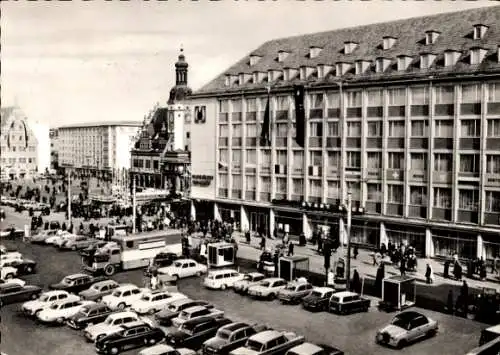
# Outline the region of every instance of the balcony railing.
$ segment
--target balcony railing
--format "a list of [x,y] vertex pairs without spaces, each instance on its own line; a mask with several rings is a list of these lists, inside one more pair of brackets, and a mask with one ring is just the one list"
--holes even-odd
[[381,180],[382,178],[382,170],[380,169],[368,168],[367,171],[367,178],[370,179]]
[[441,171],[434,171],[432,172],[433,176],[433,182],[435,183],[439,183],[450,184],[452,181],[452,174],[451,172]]
[[227,123],[228,121],[229,114],[227,113],[219,113],[219,122],[223,123]]
[[339,118],[340,116],[340,109],[338,108],[331,108],[327,109],[327,117],[330,118]]
[[466,150],[479,150],[480,148],[480,138],[460,138],[459,141],[459,149]]
[[409,180],[412,182],[426,182],[427,180],[427,171],[425,170],[410,170],[409,173]]
[[424,206],[414,205],[410,205],[409,208],[409,217],[416,218],[427,218],[427,208]]
[[309,196],[308,201],[309,202],[314,203],[318,203],[318,204],[322,202],[322,198],[317,196]]
[[484,214],[484,224],[489,225],[491,225],[500,226],[500,213],[494,212],[490,212],[486,211]]
[[302,175],[304,174],[304,170],[303,166],[292,166],[292,175]]
[[497,151],[500,146],[500,138],[486,138],[486,150],[492,150]]
[[241,147],[242,145],[242,138],[240,137],[232,137],[232,146],[237,147]]
[[260,166],[260,172],[261,174],[265,174],[267,175],[271,173],[271,169],[269,165],[268,167],[267,165],[265,166]]
[[410,138],[410,148],[415,149],[428,149],[428,138]]
[[500,114],[500,102],[489,102],[487,108],[487,114],[490,115],[496,114]]
[[405,138],[403,137],[389,137],[387,140],[387,147],[390,149],[404,149],[405,145]]
[[477,224],[478,222],[478,216],[479,216],[477,211],[461,210],[459,208],[458,212],[457,221],[463,223],[468,223]]
[[326,144],[327,148],[340,148],[341,146],[341,138],[339,137],[327,137],[326,140]]
[[327,166],[327,170],[326,173],[328,177],[337,177],[339,173],[339,169],[338,166]]
[[286,193],[280,193],[276,192],[275,195],[275,199],[278,200],[285,200],[287,196],[286,197]]
[[249,147],[256,147],[257,143],[257,138],[255,137],[246,137],[245,140],[246,146]]
[[450,150],[453,149],[453,138],[434,138],[434,149],[446,149]]
[[410,110],[411,114],[411,116],[415,117],[416,116],[428,116],[429,114],[429,106],[427,105],[412,105]]
[[469,172],[459,171],[458,175],[460,179],[461,178],[479,178],[479,172]]
[[386,169],[386,178],[387,180],[396,181],[403,181],[404,179],[404,170],[402,169]]
[[322,147],[322,137],[310,137],[309,140],[309,147],[314,148]]
[[386,214],[389,215],[402,216],[403,214],[403,204],[395,203],[387,203],[387,209]]
[[226,137],[219,137],[219,147],[227,147],[228,145],[228,138]]
[[347,137],[346,140],[346,147],[349,148],[361,148],[361,138],[353,137]]
[[228,196],[228,189],[226,188],[219,188],[218,191],[218,197],[227,198]]
[[291,200],[294,201],[299,201],[303,200],[303,195],[301,194],[292,194],[291,196]]
[[326,201],[328,205],[329,204],[334,205],[339,205],[340,203],[340,199],[339,199],[335,197],[327,197]]
[[231,118],[232,122],[241,122],[242,120],[242,112],[233,112],[231,116]]
[[289,110],[277,110],[275,119],[278,121],[279,120],[288,120],[288,118]]
[[454,114],[454,105],[452,104],[436,104],[434,107],[435,112],[435,116],[453,116]]
[[276,142],[276,147],[287,147],[287,137],[276,137],[275,144]]
[[388,112],[390,117],[405,117],[406,109],[406,107],[404,106],[389,106],[389,112]]
[[248,162],[247,165],[245,167],[245,173],[250,174],[255,174],[256,172],[256,167],[254,166],[248,166]]
[[362,116],[362,108],[360,107],[348,107],[346,110],[347,119],[348,118],[358,118]]
[[480,115],[481,113],[481,103],[462,103],[460,106],[460,114],[463,115]]
[[256,191],[254,190],[246,190],[245,193],[245,200],[254,201],[255,201],[256,197]]
[[381,149],[382,147],[382,138],[374,137],[367,137],[366,142],[367,149],[368,148],[376,148]]
[[485,176],[485,185],[488,186],[496,187],[500,187],[500,174],[488,173],[486,173]]
[[374,106],[376,107],[368,107],[367,110],[367,117],[373,118],[374,117],[382,117],[383,115],[383,107],[379,106]]

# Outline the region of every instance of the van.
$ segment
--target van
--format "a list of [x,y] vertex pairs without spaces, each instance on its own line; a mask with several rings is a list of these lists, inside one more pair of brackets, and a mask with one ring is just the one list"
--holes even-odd
[[220,269],[222,270],[210,271],[204,280],[204,286],[210,289],[219,289],[223,290],[229,287],[233,287],[234,283],[238,281],[243,280],[244,274],[238,272],[238,271],[231,269]]

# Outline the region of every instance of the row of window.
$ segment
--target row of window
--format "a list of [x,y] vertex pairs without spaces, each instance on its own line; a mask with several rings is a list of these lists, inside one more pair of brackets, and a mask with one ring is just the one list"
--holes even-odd
[[18,157],[19,158],[14,157],[8,158],[2,157],[1,160],[2,163],[8,163],[12,164],[17,163],[33,163],[35,162],[35,158]]
[[134,159],[136,158],[132,159],[132,166],[135,168],[141,168],[158,170],[159,168],[159,161],[157,160],[153,160],[153,161],[146,159]]
[[[219,161],[226,164],[230,164],[235,168],[240,168],[244,161],[248,165],[257,165],[257,150],[231,150],[231,157],[229,149],[219,149]],[[459,154],[458,165],[459,172],[466,173],[474,173],[478,174],[481,170],[481,163],[480,154]],[[434,159],[433,170],[439,172],[452,172],[454,158],[453,154],[445,153],[433,153]],[[427,171],[429,158],[427,153],[416,153],[410,153],[409,159],[410,169],[420,171]],[[388,152],[386,155],[387,169],[406,169],[405,156],[404,152]],[[362,153],[355,151],[346,151],[346,168],[350,170],[361,170],[361,163]],[[383,156],[382,152],[366,152],[367,166],[368,170],[383,168]],[[487,154],[485,163],[486,165],[486,173],[491,174],[500,174],[500,155]],[[332,170],[340,170],[341,155],[340,151],[326,151],[326,166]],[[304,151],[293,151],[291,164],[295,171],[303,168],[304,162]],[[309,164],[312,166],[323,166],[323,151],[309,151]],[[260,165],[269,168],[271,165],[271,150],[260,150]],[[276,164],[281,165],[288,165],[288,150],[276,150]]]
[[[387,92],[388,102],[389,106],[404,106],[407,102],[407,91],[405,87],[399,88],[392,88],[385,90],[381,88],[375,89],[367,89],[366,91],[356,90],[345,90],[345,107],[362,107],[363,95],[366,94],[366,102],[368,107],[378,107],[384,105],[384,96]],[[412,87],[408,91],[411,104],[416,105],[426,105],[430,103],[430,96],[433,91],[435,104],[453,104],[455,100],[455,88],[452,84],[443,86],[436,86],[432,88],[428,86]],[[308,95],[308,100],[310,104],[310,108],[336,108],[340,107],[340,96],[337,90],[336,92],[320,93],[313,93]],[[464,84],[459,86],[461,95],[461,103],[480,103],[482,100],[482,84]],[[219,100],[219,109],[221,113],[236,112],[243,112],[243,103],[241,99]],[[258,98],[246,98],[246,112],[250,112],[263,111],[266,105],[267,97],[260,97]],[[274,109],[279,110],[287,110],[291,108],[293,104],[293,96],[280,95],[275,97],[274,104]],[[488,102],[500,102],[500,83],[489,83],[487,86],[487,94]]]
[[34,152],[36,151],[36,147],[34,146],[30,146],[26,147],[25,145],[18,146],[14,145],[9,146],[11,147],[6,146],[2,146],[1,149],[4,152]]

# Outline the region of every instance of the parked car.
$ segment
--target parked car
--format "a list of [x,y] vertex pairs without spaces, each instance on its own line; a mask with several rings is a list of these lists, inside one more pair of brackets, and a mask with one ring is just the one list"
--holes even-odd
[[218,329],[225,325],[232,323],[231,319],[223,318],[199,318],[186,322],[177,330],[168,333],[166,339],[167,344],[177,347],[184,347],[195,350],[200,349],[205,341],[211,338],[216,334]]
[[18,272],[16,268],[9,266],[2,266],[4,267],[0,267],[0,279],[4,280],[8,280],[14,278],[14,276],[17,276],[17,272]]
[[294,347],[287,352],[286,355],[344,355],[344,352],[334,347],[328,345],[322,344],[317,345],[317,344],[310,343],[306,342]]
[[50,306],[42,310],[37,314],[37,318],[40,322],[45,323],[53,323],[62,324],[66,320],[71,317],[75,314],[79,312],[80,309],[87,305],[94,304],[94,301],[76,300],[65,299],[65,300],[56,301]]
[[188,321],[196,319],[205,318],[203,319],[212,318],[219,318],[224,316],[224,311],[213,308],[207,308],[203,306],[193,306],[195,307],[188,308],[180,312],[179,316],[172,319],[172,323],[174,327],[179,327]]
[[100,339],[105,336],[121,330],[121,325],[133,323],[139,321],[146,321],[139,318],[139,317],[135,312],[129,311],[124,311],[111,314],[106,318],[103,322],[92,325],[88,325],[85,329],[83,334],[88,342],[94,342],[98,339]]
[[57,245],[57,243],[67,235],[71,235],[72,234],[66,231],[58,230],[57,230],[56,234],[46,239],[45,240],[45,244],[49,245],[53,245],[53,246]]
[[196,352],[193,350],[185,348],[175,348],[169,345],[165,344],[161,343],[163,344],[158,344],[151,347],[149,347],[140,351],[138,355],[196,355]]
[[17,284],[11,283],[8,283],[0,285],[0,307],[4,305],[19,302],[25,301],[29,299],[37,299],[42,292],[42,288],[38,286],[33,285],[29,285],[21,286]]
[[280,278],[268,278],[261,281],[256,285],[251,286],[248,290],[248,295],[257,298],[266,298],[271,300],[277,297],[279,291],[286,287],[287,283],[284,279]]
[[92,244],[80,251],[80,255],[86,257],[93,255],[98,249],[102,248],[111,243],[116,244],[115,242],[99,241],[94,241]]
[[16,251],[12,251],[7,249],[8,248],[3,245],[0,245],[0,258],[1,260],[10,259],[22,259],[22,254]]
[[83,249],[87,248],[94,243],[94,240],[82,235],[76,235],[75,238],[70,238],[64,241],[59,247],[62,250],[72,250],[74,251]]
[[303,298],[310,294],[313,288],[313,287],[310,283],[298,282],[292,282],[278,292],[278,299],[283,303],[290,303],[297,304],[301,302]]
[[12,278],[8,279],[5,280],[1,279],[0,280],[0,285],[5,284],[17,284],[21,286],[24,286],[26,283],[26,281],[16,278]]
[[431,337],[437,334],[438,328],[438,322],[416,311],[405,311],[395,316],[389,325],[386,326],[378,331],[375,339],[377,343],[394,347],[402,348],[419,339],[426,337]]
[[174,277],[175,279],[179,279],[194,276],[200,276],[207,272],[207,266],[199,263],[191,259],[178,259],[170,266],[158,269],[158,275],[168,275]]
[[168,252],[162,252],[158,254],[151,260],[150,264],[144,271],[145,276],[149,277],[152,275],[152,271],[155,269],[171,266],[175,260],[179,259],[178,255],[174,253]]
[[47,244],[46,241],[47,239],[56,235],[57,231],[58,230],[43,230],[38,233],[30,238],[30,242],[34,244]]
[[77,301],[81,299],[78,296],[71,294],[66,291],[60,290],[56,290],[52,291],[48,291],[41,294],[39,298],[28,302],[24,303],[21,308],[24,314],[30,316],[34,316],[44,309],[50,306],[58,301],[66,300]]
[[112,309],[115,310],[123,310],[127,307],[131,306],[133,302],[139,300],[148,289],[140,288],[135,285],[131,284],[123,284],[117,288],[109,295],[103,297],[102,302]]
[[245,294],[248,292],[248,288],[252,286],[256,285],[261,281],[265,279],[266,277],[264,274],[256,272],[252,272],[244,275],[243,279],[239,281],[236,281],[233,285],[233,290],[237,293]]
[[229,353],[232,355],[283,355],[290,349],[305,342],[305,338],[292,332],[279,331],[275,330],[266,330],[250,337],[247,341],[244,347],[237,348]]
[[344,314],[358,312],[368,312],[370,305],[370,300],[362,297],[354,292],[346,291],[342,291],[333,294],[330,299],[329,306],[329,311],[335,313]]
[[2,260],[1,265],[1,267],[7,267],[9,266],[14,268],[18,270],[17,271],[16,275],[27,275],[36,273],[37,262],[31,259],[22,259]]
[[10,227],[1,229],[0,232],[0,238],[12,239],[16,239],[24,237],[25,233],[24,230],[15,228],[16,227],[12,226]]
[[188,297],[183,294],[178,292],[170,292],[159,290],[157,291],[152,291],[143,293],[142,297],[138,300],[133,302],[131,309],[139,314],[153,314],[159,311],[174,301]]
[[107,317],[114,312],[110,308],[105,305],[101,303],[97,303],[93,304],[90,304],[81,308],[76,314],[72,316],[67,319],[66,324],[70,327],[78,330],[83,329],[90,325],[100,323],[106,320]]
[[106,280],[95,283],[87,289],[79,292],[79,296],[86,300],[99,301],[103,298],[101,297],[111,294],[115,289],[119,287],[119,285],[116,281],[112,280]]
[[218,330],[216,336],[204,342],[202,349],[202,355],[228,355],[230,351],[231,351],[244,345],[249,337],[268,329],[266,325],[251,325],[241,322],[235,322],[222,327]]
[[206,301],[198,300],[193,300],[186,298],[182,299],[179,299],[170,303],[167,307],[156,314],[155,319],[162,325],[168,326],[172,325],[172,319],[176,318],[182,311],[195,306],[202,306],[208,309],[214,308],[212,305]]
[[118,332],[108,335],[96,341],[95,346],[97,352],[105,354],[118,354],[122,351],[142,347],[146,345],[153,345],[165,339],[165,333],[160,328],[156,328],[142,322],[138,322],[121,326],[122,330]]
[[62,245],[66,243],[67,241],[76,239],[77,237],[77,235],[72,233],[67,232],[60,235],[60,238],[56,240],[53,244],[56,247],[60,249],[62,246]]
[[221,270],[210,271],[205,278],[203,283],[206,288],[213,289],[219,289],[224,290],[229,287],[233,287],[235,282],[243,280],[244,275],[233,269],[219,269]]
[[76,293],[80,292],[87,289],[94,284],[98,282],[108,280],[106,277],[98,276],[96,277],[86,274],[79,273],[66,276],[58,283],[50,285],[48,289],[57,290],[65,290],[69,292]]
[[311,293],[303,298],[302,303],[303,308],[312,311],[325,311],[329,310],[329,302],[331,297],[335,292],[334,288],[326,287],[314,287]]

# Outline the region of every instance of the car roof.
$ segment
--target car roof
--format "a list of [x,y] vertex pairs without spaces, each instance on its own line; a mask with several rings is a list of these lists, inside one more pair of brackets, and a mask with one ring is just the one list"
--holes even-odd
[[49,290],[51,291],[47,291],[43,293],[43,295],[47,295],[49,296],[63,294],[70,294],[67,291],[63,290]]
[[90,311],[91,310],[107,308],[107,305],[106,305],[102,303],[93,303],[95,304],[90,304],[85,307],[88,307]]
[[214,322],[214,321],[223,319],[224,318],[215,319],[217,318],[209,317],[199,317],[201,318],[196,318],[189,320],[184,323],[184,325],[195,325],[204,323],[209,322]]
[[16,283],[6,283],[4,284],[0,284],[0,289],[5,289],[14,288],[12,289],[18,288],[22,288],[22,286],[21,286]]
[[269,277],[271,278],[267,278],[261,281],[263,281],[274,282],[280,280],[285,281],[284,279],[276,277]]
[[260,343],[264,343],[270,340],[278,337],[282,335],[282,333],[276,330],[267,330],[258,333],[249,338],[250,339],[256,341]]
[[130,283],[126,283],[124,284],[120,284],[118,288],[115,289],[115,291],[122,291],[127,290],[139,288],[135,285]]
[[314,286],[313,291],[317,291],[323,293],[331,292],[332,291],[336,291],[332,288],[328,287],[315,287]]
[[103,280],[105,281],[101,281],[94,284],[93,286],[99,286],[113,284],[117,284],[117,282],[113,280]]
[[173,352],[171,351],[175,350],[172,346],[165,344],[158,344],[151,347],[144,349],[139,352],[140,355],[162,355],[166,353]]
[[65,299],[54,301],[56,302],[52,303],[57,305],[71,302],[78,302],[81,300],[70,298],[66,298]]
[[425,317],[425,315],[415,311],[406,311],[398,314],[395,317],[408,321],[421,317]]
[[178,259],[173,262],[195,262],[196,264],[196,261],[192,259],[182,258],[183,259]]
[[340,291],[342,292],[337,292],[332,295],[334,296],[344,298],[344,297],[353,296],[357,296],[358,294],[354,292],[348,291]]
[[322,350],[323,350],[323,348],[315,344],[306,342],[294,347],[290,350],[296,352],[294,353],[305,355],[314,354]]
[[217,270],[214,270],[209,272],[210,275],[215,275],[229,273],[235,272],[238,273],[238,271],[234,269],[221,269]]
[[223,330],[227,330],[231,332],[243,328],[250,326],[246,323],[240,322],[235,322],[224,326],[221,328],[219,329]]
[[194,300],[187,298],[182,298],[171,302],[170,305],[179,306],[191,303],[191,302],[195,302]]
[[121,325],[121,329],[122,328],[126,330],[140,326],[143,326],[148,324],[143,321],[139,320],[140,321],[136,321]]
[[81,273],[75,273],[77,274],[73,274],[66,276],[66,278],[71,279],[75,279],[83,277],[90,277],[90,275]]
[[194,306],[190,307],[184,310],[184,312],[192,313],[195,312],[200,311],[206,309],[206,307],[204,306]]
[[110,317],[114,318],[130,316],[135,317],[137,318],[137,314],[135,312],[131,311],[124,311],[122,312],[114,313],[109,316]]
[[249,273],[246,274],[253,277],[260,276],[265,276],[264,274],[256,272],[251,272]]

